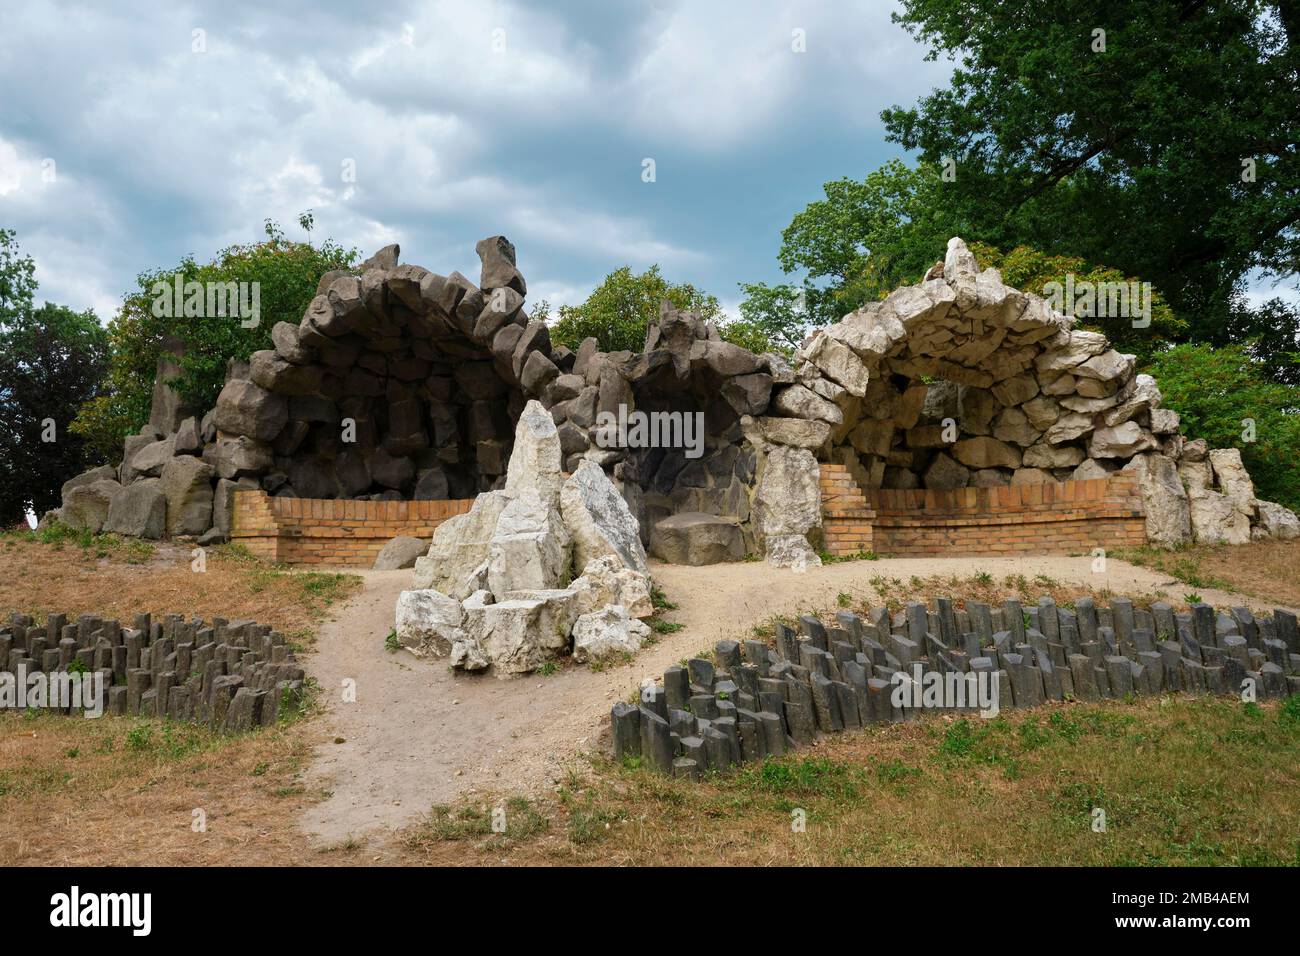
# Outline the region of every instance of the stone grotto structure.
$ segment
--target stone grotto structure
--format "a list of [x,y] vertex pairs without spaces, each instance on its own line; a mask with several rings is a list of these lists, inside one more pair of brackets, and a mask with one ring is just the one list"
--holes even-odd
[[[521,433],[534,436],[540,413],[555,427],[562,473],[595,485],[595,471],[617,491],[637,527],[640,545],[665,560],[695,564],[760,554],[782,567],[817,564],[818,552],[914,554],[1008,550],[1077,552],[1149,541],[1160,545],[1300,536],[1300,521],[1280,505],[1258,500],[1236,449],[1214,449],[1181,433],[1178,414],[1163,407],[1158,385],[1098,333],[1079,328],[1038,296],[1008,287],[956,238],[925,278],[812,333],[790,359],[728,344],[711,323],[665,305],[641,352],[602,352],[592,338],[575,351],[552,344],[546,324],[529,318],[513,245],[499,235],[478,242],[479,282],[398,263],[398,246],[386,247],[354,271],[326,273],[300,324],[279,323],[271,330],[274,347],[232,364],[214,409],[185,409],[164,380],[175,365],[161,362],[150,424],[125,440],[121,465],[96,468],[67,482],[56,517],[75,527],[149,537],[192,536],[204,543],[234,538],[277,560],[370,564],[388,539],[403,534],[427,541],[442,521],[487,540],[512,506],[510,476]],[[703,455],[665,447],[601,447],[597,418],[621,410],[702,415]],[[421,573],[445,581],[437,539]],[[473,595],[458,581],[444,593],[462,599]]]

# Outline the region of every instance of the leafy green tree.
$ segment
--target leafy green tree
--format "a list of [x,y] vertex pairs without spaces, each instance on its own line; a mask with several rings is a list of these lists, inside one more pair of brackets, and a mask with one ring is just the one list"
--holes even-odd
[[783,340],[793,341],[792,330],[799,325],[824,326],[901,285],[918,280],[945,249],[948,239],[956,234],[975,239],[950,199],[938,167],[930,163],[912,167],[893,159],[860,182],[844,178],[824,184],[825,198],[809,204],[783,232],[778,259],[785,273],[803,272],[802,309],[797,311],[791,286],[746,285],[742,312],[769,323]]
[[67,429],[80,404],[93,396],[107,364],[107,335],[92,311],[80,312],[47,302],[38,308],[33,304],[36,288],[33,259],[20,253],[13,231],[0,230],[0,522],[7,526],[23,520],[28,508],[39,514],[58,505],[62,483],[85,469],[87,455],[82,440]]
[[[1300,67],[1300,6],[1290,1],[1085,0],[1075,3],[1035,0],[1012,4],[996,0],[905,0],[896,20],[930,47],[929,59],[944,55],[956,61],[950,84],[908,108],[896,107],[882,113],[889,137],[930,164],[951,161],[956,176],[944,193],[978,229],[967,236],[1006,249],[1021,245],[1104,264],[1153,282],[1188,325],[1192,340],[1222,343],[1241,283],[1253,268],[1289,277],[1300,260],[1300,149],[1296,149],[1300,96],[1295,95]],[[1267,314],[1249,320],[1249,333],[1266,331]],[[1248,317],[1237,312],[1238,332]]]
[[[271,330],[280,320],[297,324],[314,295],[319,279],[326,271],[349,268],[356,260],[356,252],[327,241],[319,246],[287,239],[277,224],[267,219],[264,240],[255,244],[235,245],[221,251],[214,260],[203,265],[188,255],[176,267],[141,273],[137,289],[126,296],[118,314],[109,324],[112,357],[105,392],[85,405],[73,426],[105,459],[114,460],[121,454],[122,439],[148,421],[156,362],[169,340],[177,340],[185,344],[180,374],[169,382],[188,405],[206,409],[213,405],[222,386],[229,359],[246,359],[255,351],[272,347]],[[256,325],[238,315],[158,315],[158,311],[185,312],[181,309],[159,310],[159,282],[173,289],[178,274],[183,282],[257,284],[260,315]],[[310,214],[304,214],[299,223],[307,230],[312,224]]]
[[558,320],[549,328],[552,342],[575,350],[586,337],[596,337],[602,351],[643,350],[647,326],[659,316],[660,302],[667,299],[675,308],[696,311],[704,320],[717,320],[722,314],[717,299],[688,283],[674,284],[663,277],[658,265],[653,265],[638,276],[629,266],[623,266],[610,273],[582,304],[575,306],[560,306]]
[[[1164,398],[1164,405],[1180,413],[1183,433],[1190,438],[1205,438],[1212,447],[1238,447],[1260,498],[1279,502],[1293,509],[1300,508],[1300,472],[1295,466],[1300,459],[1300,388],[1271,381],[1261,363],[1242,345],[1215,348],[1204,344],[1182,344],[1158,355],[1146,370],[1156,378]],[[1255,442],[1244,441],[1245,419],[1253,419]]]
[[775,350],[788,353],[799,345],[808,332],[811,321],[806,309],[806,293],[804,289],[787,283],[771,286],[760,283],[751,284],[741,283],[740,287],[745,296],[740,305],[742,320],[732,324],[751,328]]
[[[966,238],[981,265],[1001,269],[1006,283],[1043,295],[1051,282],[1140,282],[1110,266],[1091,263],[1077,256],[1052,255],[1021,245],[1004,254],[998,247],[976,240],[981,233],[956,211],[950,184],[943,182],[939,168],[922,163],[913,169],[893,160],[858,183],[844,178],[824,185],[826,198],[809,204],[784,231],[779,260],[787,272],[806,271],[804,286],[741,284],[746,297],[740,306],[743,317],[765,330],[772,339],[796,346],[810,328],[832,323],[863,304],[880,299],[899,286],[918,282],[944,253],[948,239],[957,234]],[[1088,317],[1081,302],[1061,303],[1064,309],[1080,316],[1083,325],[1105,332],[1118,347],[1144,357],[1185,335],[1187,328],[1156,289],[1151,288],[1151,325],[1134,329],[1131,317]]]

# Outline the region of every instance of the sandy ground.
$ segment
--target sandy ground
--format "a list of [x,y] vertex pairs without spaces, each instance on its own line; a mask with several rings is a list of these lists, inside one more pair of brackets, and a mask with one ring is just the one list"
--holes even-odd
[[[797,574],[759,562],[697,568],[654,564],[652,576],[679,608],[667,617],[686,626],[639,653],[633,662],[601,672],[570,666],[551,676],[508,680],[452,673],[444,663],[386,651],[384,641],[393,625],[396,597],[409,583],[411,571],[363,572],[366,587],[321,628],[308,668],[324,689],[327,734],[308,773],[310,783],[331,793],[310,809],[300,824],[316,844],[335,844],[353,838],[374,838],[411,822],[432,806],[478,792],[519,793],[554,785],[583,750],[597,745],[611,704],[632,694],[645,677],[656,677],[667,666],[723,639],[747,637],[751,626],[773,615],[832,607],[839,592],[870,596],[872,577],[991,574],[1045,574],[1063,583],[1104,587],[1132,595],[1161,589],[1177,595],[1188,589],[1161,573],[1111,560],[1106,575],[1092,573],[1090,557],[902,559],[840,563]],[[1203,599],[1214,604],[1243,604],[1262,611],[1266,605],[1224,592],[1200,589]],[[342,701],[342,682],[355,680],[356,702]]]

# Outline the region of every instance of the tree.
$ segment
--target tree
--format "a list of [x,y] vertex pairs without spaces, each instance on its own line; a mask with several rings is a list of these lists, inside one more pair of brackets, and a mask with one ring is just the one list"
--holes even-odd
[[787,283],[771,286],[760,283],[751,284],[741,283],[740,288],[746,297],[739,306],[743,320],[732,324],[753,329],[757,335],[769,343],[769,348],[789,353],[800,344],[812,323],[807,311],[805,289]]
[[[944,183],[939,168],[920,163],[915,169],[893,160],[858,182],[845,178],[824,185],[825,198],[812,203],[786,228],[778,257],[785,271],[806,270],[803,287],[790,285],[741,284],[746,296],[740,307],[743,316],[777,340],[796,346],[809,328],[833,323],[866,303],[880,299],[899,286],[918,282],[945,251],[948,239],[958,234],[967,240],[982,267],[999,267],[1007,284],[1046,296],[1051,283],[1082,289],[1084,283],[1142,283],[1111,266],[1089,262],[1077,256],[1050,255],[1024,245],[1006,252],[977,238],[985,234],[957,211],[950,183]],[[1060,303],[1063,310],[1080,318],[1081,325],[1104,332],[1120,348],[1144,358],[1184,336],[1188,328],[1154,287],[1150,289],[1150,324],[1134,327],[1132,315],[1098,315],[1081,300]]]
[[558,319],[550,329],[552,342],[575,350],[586,337],[596,337],[602,351],[637,351],[643,350],[647,326],[659,317],[660,301],[668,300],[675,308],[694,311],[706,320],[717,320],[722,314],[716,297],[698,290],[690,283],[674,284],[664,278],[657,264],[637,276],[627,265],[610,273],[581,305],[560,307]]
[[67,430],[80,404],[93,396],[107,364],[107,335],[92,311],[79,312],[47,302],[38,308],[33,305],[36,288],[33,259],[20,254],[13,231],[0,230],[0,521],[5,525],[21,522],[29,509],[39,514],[59,505],[61,485],[86,467],[86,450],[81,439]]
[[[223,249],[212,262],[201,264],[188,255],[176,267],[141,273],[135,290],[127,295],[118,314],[109,324],[112,357],[105,392],[84,406],[73,426],[106,460],[119,458],[123,439],[148,421],[156,362],[169,338],[185,342],[185,352],[179,361],[181,374],[169,382],[190,406],[207,409],[213,405],[224,382],[227,365],[231,358],[245,360],[255,351],[272,347],[271,330],[278,321],[299,324],[324,272],[351,267],[357,251],[344,249],[328,240],[319,246],[288,240],[276,223],[266,220],[264,241]],[[209,315],[206,307],[193,315],[180,308],[158,309],[160,292],[164,287],[174,289],[177,275],[183,283],[218,284],[245,283],[250,303],[255,288],[259,314],[255,325],[239,315]],[[299,218],[305,229],[311,226],[310,213]]]
[[1300,64],[1300,7],[1291,2],[1168,0],[1090,0],[1065,4],[1049,0],[905,0],[896,20],[930,47],[929,59],[944,54],[956,62],[950,86],[933,92],[911,108],[895,107],[882,112],[889,138],[931,163],[951,162],[956,176],[947,193],[979,229],[972,237],[1006,249],[1021,245],[1108,265],[1155,283],[1196,341],[1220,341],[1244,278],[1254,269],[1290,277],[1300,261],[1300,96],[1295,95]]
[[[1166,406],[1180,413],[1183,433],[1191,438],[1205,438],[1212,447],[1238,447],[1260,499],[1276,501],[1292,509],[1300,508],[1300,473],[1294,465],[1300,458],[1300,389],[1270,380],[1261,364],[1244,346],[1232,345],[1217,349],[1204,344],[1183,344],[1158,355],[1148,368],[1158,381]],[[1253,433],[1246,428],[1248,418],[1253,425]]]
[[809,204],[783,232],[778,259],[785,273],[804,272],[802,310],[794,310],[794,293],[790,286],[769,287],[761,284],[743,286],[748,298],[741,311],[779,327],[824,326],[901,285],[918,280],[942,253],[950,236],[976,238],[948,198],[938,167],[927,163],[912,167],[894,159],[859,182],[846,177],[823,185],[825,198]]

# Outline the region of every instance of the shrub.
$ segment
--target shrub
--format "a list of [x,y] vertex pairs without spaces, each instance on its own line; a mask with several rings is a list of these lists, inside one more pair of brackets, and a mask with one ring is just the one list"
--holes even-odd
[[[1234,345],[1217,348],[1200,344],[1183,344],[1158,354],[1147,369],[1156,379],[1164,397],[1164,405],[1180,413],[1183,433],[1190,438],[1205,438],[1212,447],[1237,447],[1255,484],[1258,498],[1279,502],[1289,508],[1300,508],[1300,472],[1294,466],[1300,458],[1300,387],[1281,384],[1268,378],[1263,365],[1252,357],[1245,346]],[[1248,419],[1254,422],[1254,441],[1245,440]]]

